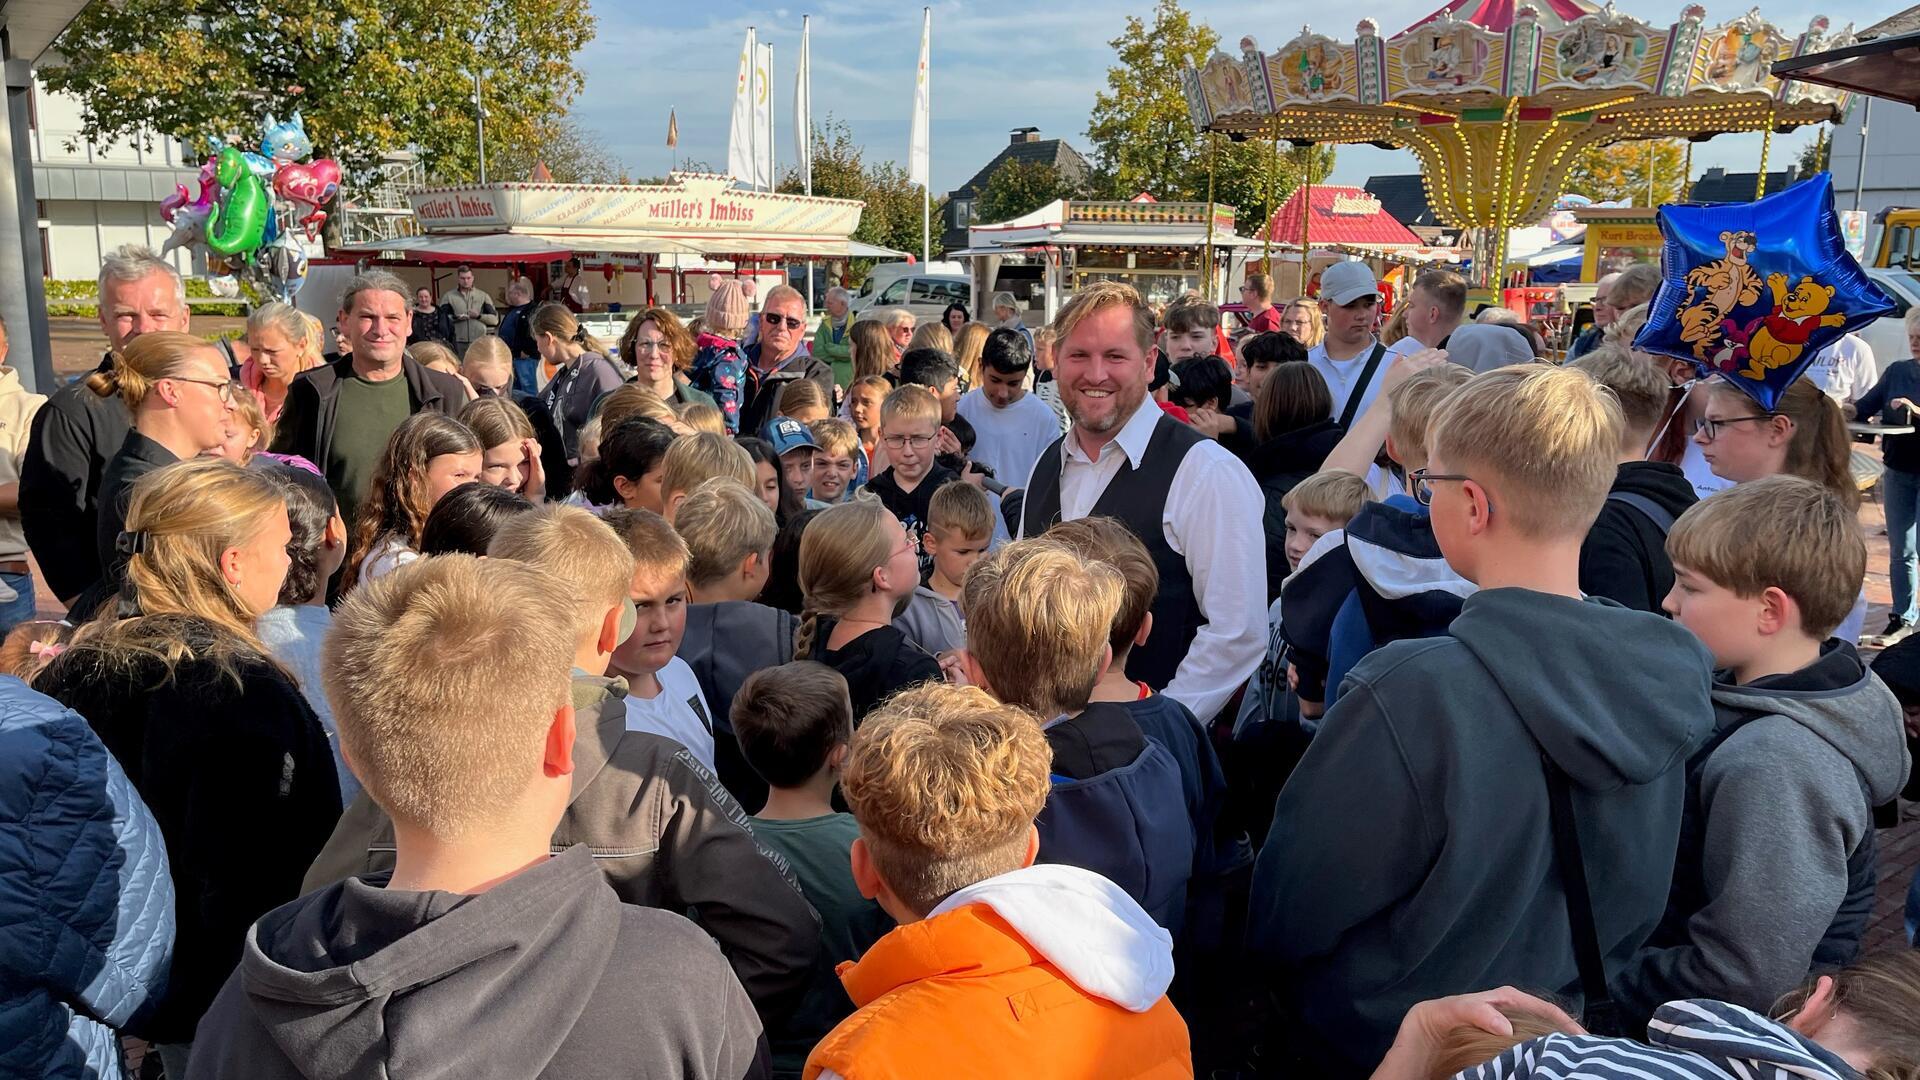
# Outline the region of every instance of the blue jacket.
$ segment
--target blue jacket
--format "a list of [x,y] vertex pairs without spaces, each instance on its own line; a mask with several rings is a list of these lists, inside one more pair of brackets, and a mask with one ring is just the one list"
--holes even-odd
[[174,940],[174,895],[159,826],[121,768],[81,716],[11,677],[0,677],[0,1076],[90,1079],[123,1076],[118,1034],[164,987]]

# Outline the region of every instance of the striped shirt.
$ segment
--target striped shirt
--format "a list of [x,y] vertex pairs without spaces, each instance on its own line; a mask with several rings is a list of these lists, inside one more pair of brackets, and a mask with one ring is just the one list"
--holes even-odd
[[1658,1010],[1648,1028],[1649,1045],[1625,1039],[1556,1034],[1521,1043],[1494,1060],[1459,1073],[1455,1080],[1502,1080],[1526,1078],[1546,1080],[1858,1080],[1860,1074],[1833,1053],[1777,1023],[1739,1006],[1716,1001],[1691,1000],[1670,1002]]

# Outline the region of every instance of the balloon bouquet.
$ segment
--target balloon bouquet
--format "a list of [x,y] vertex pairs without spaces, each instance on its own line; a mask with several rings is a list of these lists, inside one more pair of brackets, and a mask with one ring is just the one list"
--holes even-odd
[[1633,340],[1633,349],[1691,361],[1702,380],[1718,376],[1738,387],[1768,412],[1822,351],[1845,334],[1895,310],[1894,303],[1849,255],[1833,204],[1831,175],[1822,173],[1752,203],[1661,207],[1657,219],[1663,235],[1662,284],[1650,307],[1648,320]]
[[298,111],[283,123],[269,115],[263,125],[260,153],[251,153],[213,139],[213,152],[201,167],[194,197],[183,184],[159,205],[163,217],[174,229],[161,251],[205,245],[210,271],[251,279],[277,299],[291,301],[306,279],[309,256],[292,231],[300,227],[309,241],[315,240],[328,215],[323,209],[339,191],[341,171],[333,159],[306,160],[313,151]]

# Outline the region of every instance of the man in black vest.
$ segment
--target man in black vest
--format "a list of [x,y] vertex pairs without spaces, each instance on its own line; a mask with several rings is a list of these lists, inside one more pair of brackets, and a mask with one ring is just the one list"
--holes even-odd
[[1266,642],[1263,498],[1249,471],[1230,452],[1164,413],[1147,396],[1153,369],[1153,318],[1136,290],[1124,284],[1103,281],[1077,294],[1058,316],[1055,373],[1073,427],[1041,456],[1028,481],[1021,514],[1021,536],[1037,536],[1057,521],[1097,515],[1118,518],[1146,544],[1161,575],[1149,639],[1128,658],[1128,675],[1179,701],[1205,722],[1221,711],[1262,660]]

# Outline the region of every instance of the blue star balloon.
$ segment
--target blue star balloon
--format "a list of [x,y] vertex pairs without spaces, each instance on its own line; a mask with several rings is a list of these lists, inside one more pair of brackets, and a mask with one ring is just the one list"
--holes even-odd
[[1823,350],[1846,333],[1894,311],[1895,305],[1847,252],[1833,203],[1831,175],[1823,173],[1752,203],[1661,207],[1657,219],[1664,238],[1661,287],[1650,306],[1648,321],[1633,340],[1634,349],[1690,360],[1704,378],[1720,374],[1771,412],[1783,392]]

